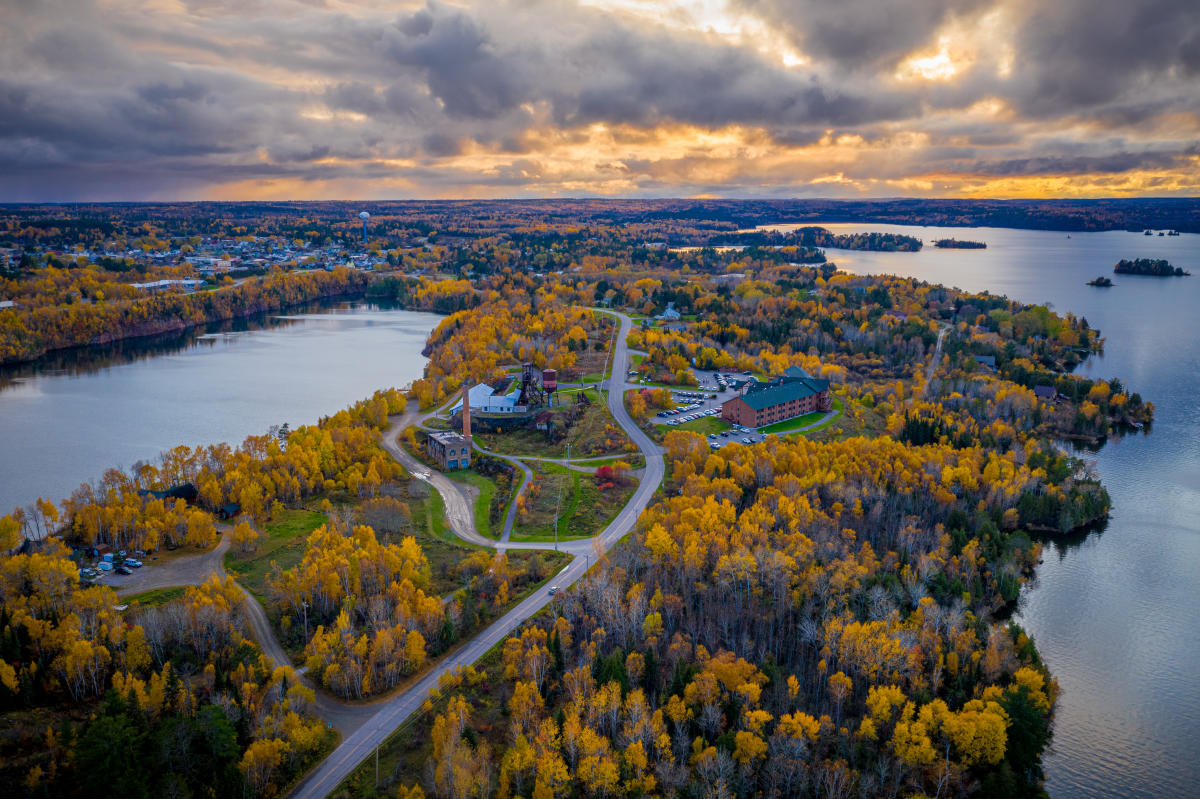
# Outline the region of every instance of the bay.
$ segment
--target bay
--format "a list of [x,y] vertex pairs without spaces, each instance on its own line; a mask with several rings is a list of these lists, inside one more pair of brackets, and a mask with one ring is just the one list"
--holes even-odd
[[421,353],[428,335],[441,319],[439,315],[390,309],[369,303],[339,302],[251,320],[240,320],[165,338],[124,341],[112,346],[63,351],[30,365],[0,369],[0,513],[44,496],[58,502],[84,481],[99,478],[110,466],[129,467],[138,461],[152,461],[163,451],[180,444],[192,446],[226,441],[235,446],[247,436],[266,433],[271,426],[310,424],[384,388],[404,386],[422,376],[427,359]]
[[[1193,749],[1200,736],[1200,321],[1200,235],[1150,236],[1128,232],[1072,233],[981,228],[947,228],[859,224],[821,224],[835,232],[891,231],[921,238],[926,246],[916,254],[827,250],[828,258],[851,273],[896,274],[975,291],[988,291],[1085,317],[1107,339],[1104,353],[1083,363],[1080,373],[1100,378],[1117,377],[1156,406],[1156,420],[1145,433],[1110,441],[1095,452],[1077,452],[1093,463],[1113,499],[1112,516],[1104,530],[1048,544],[1034,581],[1023,592],[1017,619],[1033,638],[1062,689],[1051,748],[1044,759],[1048,791],[1054,799],[1193,798],[1200,783],[1200,761]],[[1194,277],[1170,278],[1112,275],[1118,259],[1162,258],[1193,272]],[[986,250],[935,249],[931,244],[942,237],[984,241]],[[1098,275],[1110,275],[1116,285],[1108,290],[1084,285]]]

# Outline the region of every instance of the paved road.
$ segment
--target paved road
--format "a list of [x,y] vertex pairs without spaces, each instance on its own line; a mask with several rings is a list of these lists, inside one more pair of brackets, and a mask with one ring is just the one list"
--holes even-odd
[[496,455],[517,467],[521,473],[521,481],[513,493],[506,514],[500,540],[502,544],[509,544],[518,508],[517,498],[526,490],[533,478],[532,472],[527,465],[518,459],[506,456]]
[[[420,707],[443,675],[456,668],[473,663],[517,627],[552,601],[546,588],[531,595],[469,642],[433,668],[412,688],[380,704],[378,712],[343,740],[342,744],[295,788],[291,795],[297,799],[320,799],[328,795],[406,719]],[[606,401],[614,418],[641,450],[646,461],[644,477],[630,500],[597,538],[560,544],[559,549],[577,554],[606,550],[632,530],[639,515],[649,503],[664,477],[665,468],[662,450],[633,422],[623,403],[629,359],[626,338],[633,324],[628,316],[608,311],[602,311],[618,317],[620,322],[614,354],[613,385]],[[384,437],[389,450],[412,472],[429,472],[429,480],[446,498],[448,517],[453,496],[461,496],[450,480],[419,463],[391,441],[400,428],[398,420]],[[584,575],[592,559],[575,557],[559,574],[553,583],[560,587],[572,585]],[[456,510],[457,522],[450,526],[458,534],[460,530],[476,537],[464,537],[486,546],[498,544],[482,538],[473,528],[473,517],[468,508]],[[553,545],[520,544],[522,548],[548,548]],[[412,418],[408,411],[398,419]]]

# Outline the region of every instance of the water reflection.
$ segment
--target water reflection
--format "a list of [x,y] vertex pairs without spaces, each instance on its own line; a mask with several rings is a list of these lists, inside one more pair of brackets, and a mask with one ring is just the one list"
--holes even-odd
[[33,361],[0,367],[0,392],[35,377],[77,376],[96,373],[115,366],[177,353],[190,348],[214,347],[222,343],[232,343],[239,336],[261,330],[291,326],[335,309],[356,310],[360,309],[397,310],[392,303],[356,302],[334,299],[316,301],[292,309],[285,315],[269,312],[214,322],[182,331],[122,340],[103,345],[91,345],[53,351]]
[[273,425],[311,423],[383,388],[404,386],[422,375],[426,359],[421,353],[428,335],[442,317],[393,309],[373,303],[331,301],[293,310],[285,317],[267,314],[210,325],[184,333],[61,352],[32,363],[0,371],[0,510],[28,504],[38,497],[63,498],[84,481],[96,478],[111,466],[126,467],[180,444],[240,443],[247,435],[264,433]]

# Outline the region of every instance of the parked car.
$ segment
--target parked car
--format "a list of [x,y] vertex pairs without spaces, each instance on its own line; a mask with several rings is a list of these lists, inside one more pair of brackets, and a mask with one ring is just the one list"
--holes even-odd
[[123,565],[115,568],[115,573],[122,575],[130,575],[134,572],[130,569]]
[[130,558],[125,560],[124,565],[135,568],[141,568],[144,564],[139,560]]

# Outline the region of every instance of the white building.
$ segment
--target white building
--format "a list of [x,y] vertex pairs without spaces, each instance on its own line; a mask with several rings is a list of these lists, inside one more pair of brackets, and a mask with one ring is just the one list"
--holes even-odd
[[[529,407],[517,404],[520,392],[515,389],[506,395],[496,393],[492,386],[485,383],[479,383],[469,390],[470,406],[473,412],[502,414],[507,413],[525,413]],[[451,414],[458,412],[462,406],[461,398],[451,409]]]

